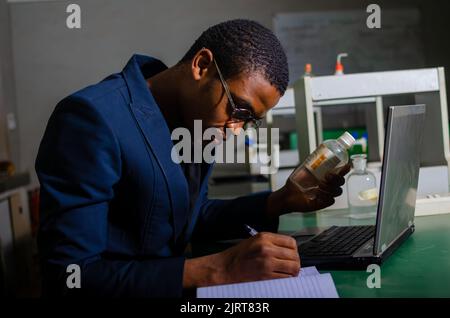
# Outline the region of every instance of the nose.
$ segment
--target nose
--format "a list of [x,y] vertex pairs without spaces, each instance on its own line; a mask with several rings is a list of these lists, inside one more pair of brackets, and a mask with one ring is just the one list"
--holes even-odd
[[226,129],[230,131],[232,134],[236,136],[240,134],[244,126],[244,122],[231,122],[226,124]]

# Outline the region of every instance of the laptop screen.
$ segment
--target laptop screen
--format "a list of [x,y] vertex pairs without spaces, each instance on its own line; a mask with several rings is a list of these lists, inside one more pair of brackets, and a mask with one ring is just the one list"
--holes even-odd
[[377,217],[377,223],[374,248],[374,254],[378,255],[383,252],[406,230],[413,225],[420,164],[420,154],[425,114],[425,105],[413,105],[409,106],[394,106],[389,108],[388,118],[384,149],[380,194]]

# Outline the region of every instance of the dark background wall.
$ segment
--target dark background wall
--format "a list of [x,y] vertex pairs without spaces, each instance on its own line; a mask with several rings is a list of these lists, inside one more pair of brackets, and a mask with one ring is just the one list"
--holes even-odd
[[[0,99],[1,128],[0,133],[0,156],[12,158],[20,170],[33,171],[35,155],[49,116],[58,100],[78,89],[98,81],[111,73],[120,71],[130,56],[135,52],[158,57],[170,66],[177,62],[199,34],[210,25],[232,18],[253,18],[271,29],[274,15],[281,12],[316,11],[353,9],[365,11],[368,1],[351,0],[345,1],[318,0],[314,1],[304,0],[191,0],[187,1],[171,0],[126,0],[32,1],[10,1],[0,0],[0,52],[1,56]],[[450,31],[448,1],[391,1],[376,1],[382,8],[401,8],[418,7],[421,13],[426,66],[450,66],[450,51],[446,42]],[[68,4],[75,2],[81,6],[82,28],[71,30],[67,28],[65,22],[67,15],[65,11]],[[15,113],[18,127],[6,135],[5,116],[6,112]],[[342,114],[340,118],[355,116],[356,123],[361,117],[356,111],[354,115]]]
[[16,114],[15,85],[12,49],[10,16],[7,2],[2,0],[0,2],[0,160],[12,159],[15,162],[19,162],[19,136],[18,127],[14,130],[8,130],[6,122],[6,118],[7,114]]

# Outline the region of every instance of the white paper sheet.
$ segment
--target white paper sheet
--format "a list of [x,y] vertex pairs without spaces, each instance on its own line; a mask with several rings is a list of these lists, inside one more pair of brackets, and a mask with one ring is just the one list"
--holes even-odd
[[198,288],[197,293],[197,298],[339,298],[333,280],[330,274],[320,274],[315,267],[308,267],[301,270],[300,274],[296,277],[252,282],[232,284]]

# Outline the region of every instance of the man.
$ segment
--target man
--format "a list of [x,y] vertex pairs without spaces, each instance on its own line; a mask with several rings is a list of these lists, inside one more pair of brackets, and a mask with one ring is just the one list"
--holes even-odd
[[[288,70],[286,57],[279,42],[271,31],[255,22],[244,20],[233,20],[213,26],[201,35],[179,63],[170,68],[154,58],[134,55],[121,73],[112,75],[101,82],[70,95],[58,104],[50,119],[38,153],[36,169],[41,185],[42,224],[38,241],[43,261],[45,292],[53,295],[70,294],[117,296],[181,296],[184,289],[217,284],[295,276],[301,267],[295,239],[262,231],[276,231],[279,215],[293,211],[311,211],[331,205],[334,201],[333,197],[341,194],[342,176],[332,174],[316,193],[316,200],[309,200],[290,182],[276,192],[264,192],[229,200],[208,200],[207,195],[207,181],[213,167],[208,164],[175,164],[171,158],[171,131],[177,127],[192,129],[194,120],[202,120],[202,128],[216,127],[225,133],[225,127],[237,132],[246,125],[254,125],[282,97],[288,83]],[[186,259],[182,253],[193,236],[204,241],[245,234],[244,223],[262,232],[223,252],[198,258]],[[81,289],[69,289],[66,285],[68,264],[80,265]]]

